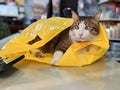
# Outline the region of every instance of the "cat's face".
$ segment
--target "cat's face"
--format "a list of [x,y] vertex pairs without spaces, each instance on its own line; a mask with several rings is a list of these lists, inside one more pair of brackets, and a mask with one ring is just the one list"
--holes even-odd
[[99,19],[101,12],[98,12],[95,16],[87,18],[85,18],[77,16],[77,14],[76,13],[72,11],[72,16],[74,21],[70,31],[70,34],[75,41],[91,41],[97,38],[97,37],[99,33]]

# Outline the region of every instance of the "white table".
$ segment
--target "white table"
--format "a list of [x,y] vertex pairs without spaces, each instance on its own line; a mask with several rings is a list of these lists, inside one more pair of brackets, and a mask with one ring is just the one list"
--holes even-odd
[[110,60],[110,58],[101,58],[100,60],[90,65],[81,67],[57,67],[32,61],[24,60],[21,61],[15,64],[14,67],[12,67],[8,70],[4,72],[0,73],[0,90],[120,90],[120,64],[114,61]]

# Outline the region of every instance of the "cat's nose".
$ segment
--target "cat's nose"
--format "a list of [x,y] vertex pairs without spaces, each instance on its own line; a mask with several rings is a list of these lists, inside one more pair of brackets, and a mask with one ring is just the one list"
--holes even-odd
[[83,34],[79,34],[80,38],[84,35]]

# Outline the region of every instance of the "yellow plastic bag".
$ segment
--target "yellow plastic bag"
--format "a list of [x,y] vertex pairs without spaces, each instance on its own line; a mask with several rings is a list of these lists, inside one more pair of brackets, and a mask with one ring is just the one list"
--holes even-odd
[[[6,43],[6,44],[2,49],[0,52],[0,57],[11,57],[16,55],[23,54],[25,55],[25,58],[23,59],[29,60],[33,60],[38,61],[44,63],[50,64],[51,59],[53,54],[49,53],[46,53],[46,56],[43,58],[36,58],[34,55],[30,54],[29,50],[30,50],[40,47],[44,45],[54,37],[57,35],[66,28],[70,26],[71,25],[73,21],[72,19],[57,17],[53,17],[48,19],[43,19],[38,21],[34,23],[29,26],[24,30],[22,32],[19,36],[16,36]],[[109,47],[109,41],[104,27],[100,22],[99,30],[100,28],[100,33],[97,39],[97,40],[89,42],[82,42],[74,44],[72,44],[64,54],[60,61],[57,63],[56,64],[56,65],[61,66],[78,66],[87,65],[92,63],[97,60],[104,55],[107,50]],[[80,54],[75,51],[82,49],[87,46],[89,45],[94,45],[98,47],[99,47],[99,49],[84,53],[85,54]],[[41,40],[31,45],[27,43],[32,40],[37,36],[38,36],[42,39]]]

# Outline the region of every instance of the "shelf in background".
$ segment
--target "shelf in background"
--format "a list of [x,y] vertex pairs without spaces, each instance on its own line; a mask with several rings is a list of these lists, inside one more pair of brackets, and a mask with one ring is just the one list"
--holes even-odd
[[120,0],[102,0],[97,4],[101,4],[113,2],[120,3]]
[[100,21],[105,22],[109,21],[116,22],[120,22],[120,19],[114,19],[110,18],[112,19],[100,19]]
[[113,58],[112,56],[112,60],[118,61],[120,64],[120,58]]
[[111,38],[108,40],[113,41],[115,41],[120,42],[120,38]]

